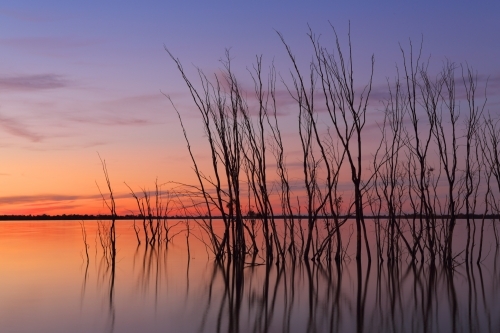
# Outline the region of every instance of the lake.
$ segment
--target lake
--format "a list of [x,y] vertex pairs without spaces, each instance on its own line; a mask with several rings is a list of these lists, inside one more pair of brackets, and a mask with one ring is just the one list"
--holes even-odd
[[[194,225],[189,238],[189,251],[183,224],[172,229],[179,233],[171,243],[158,243],[154,246],[138,245],[132,221],[116,221],[116,254],[114,267],[100,242],[97,221],[85,221],[89,257],[87,261],[81,223],[77,221],[0,222],[0,332],[118,332],[312,332],[500,332],[500,254],[491,231],[491,221],[486,225],[483,250],[484,262],[480,265],[466,265],[460,252],[465,221],[458,221],[455,243],[457,265],[454,270],[432,267],[426,263],[410,265],[403,255],[398,264],[378,263],[374,255],[370,266],[364,258],[359,266],[354,258],[354,249],[348,248],[345,261],[341,264],[297,261],[266,265],[262,257],[248,258],[245,263],[215,262],[203,243],[203,234]],[[368,224],[368,233],[373,234],[372,222]]]

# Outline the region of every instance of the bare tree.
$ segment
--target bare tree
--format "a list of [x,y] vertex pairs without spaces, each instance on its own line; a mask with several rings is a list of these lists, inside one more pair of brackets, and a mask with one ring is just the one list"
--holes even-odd
[[359,95],[354,85],[354,76],[351,38],[349,29],[347,57],[344,56],[336,30],[332,27],[335,37],[336,47],[332,53],[320,45],[319,40],[310,34],[315,54],[313,67],[319,78],[324,98],[324,102],[338,139],[345,151],[353,185],[356,226],[356,259],[361,261],[362,235],[364,237],[368,260],[371,261],[371,256],[369,248],[364,217],[363,186],[362,172],[363,168],[362,153],[362,131],[365,125],[369,98],[372,86],[374,63],[374,56],[371,57],[371,72],[368,82]]

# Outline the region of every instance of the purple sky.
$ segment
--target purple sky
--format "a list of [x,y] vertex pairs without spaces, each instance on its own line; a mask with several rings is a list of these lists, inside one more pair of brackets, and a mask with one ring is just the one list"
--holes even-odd
[[2,160],[0,164],[0,214],[14,212],[94,212],[97,192],[95,180],[103,184],[98,152],[106,161],[118,193],[125,194],[124,180],[133,187],[152,187],[157,176],[161,182],[188,179],[190,164],[176,116],[162,92],[170,95],[178,107],[185,112],[185,121],[194,141],[204,139],[197,129],[197,120],[180,75],[164,50],[164,46],[180,58],[189,73],[194,74],[194,64],[210,74],[218,71],[225,48],[229,48],[238,72],[244,77],[256,54],[262,54],[267,65],[274,59],[278,71],[285,77],[291,65],[275,31],[283,34],[302,64],[306,66],[312,54],[307,37],[308,23],[326,45],[333,39],[328,21],[334,25],[344,42],[350,20],[356,73],[363,79],[368,74],[370,55],[375,54],[375,86],[383,86],[387,77],[395,76],[395,63],[401,63],[399,42],[406,48],[410,37],[416,45],[424,39],[423,55],[430,57],[438,68],[446,58],[457,63],[466,62],[477,70],[481,78],[491,77],[488,94],[491,101],[490,110],[497,113],[500,84],[500,3],[463,1],[350,1],[198,1],[167,2],[163,1],[87,1],[76,4],[72,1],[19,1],[0,4],[0,145]]

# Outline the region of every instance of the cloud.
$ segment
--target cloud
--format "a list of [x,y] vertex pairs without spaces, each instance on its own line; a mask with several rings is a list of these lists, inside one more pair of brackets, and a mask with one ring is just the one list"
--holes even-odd
[[20,137],[25,138],[33,142],[39,142],[43,140],[45,136],[41,134],[33,132],[26,128],[26,125],[22,123],[16,119],[6,117],[0,114],[0,127],[8,133],[12,134],[12,135]]
[[387,83],[381,84],[373,84],[372,87],[370,94],[370,101],[374,102],[374,103],[387,101],[390,97],[389,89]]
[[36,74],[32,75],[22,75],[6,77],[0,77],[0,89],[11,90],[32,91],[37,90],[41,90],[63,88],[69,86],[70,82],[61,75],[53,74]]
[[0,39],[0,44],[24,50],[47,51],[53,52],[56,49],[71,49],[85,47],[104,43],[105,40],[84,38],[71,36],[66,36],[64,37],[28,37],[6,38]]
[[496,73],[488,76],[481,76],[483,75],[478,76],[478,81],[481,83],[486,84],[487,82],[487,87],[486,89],[487,95],[498,95],[500,92],[500,73]]
[[94,112],[90,112],[76,114],[72,114],[65,116],[65,120],[77,123],[104,126],[143,126],[160,124],[165,122],[165,118],[162,117],[169,105],[166,97],[159,93],[157,94],[147,94],[127,96],[109,100],[102,102],[91,108]]
[[108,126],[142,126],[147,125],[156,124],[159,122],[145,119],[134,118],[130,118],[130,119],[114,117],[103,118],[81,117],[68,117],[68,120],[75,122],[84,124],[88,124]]
[[[155,103],[160,102],[169,103],[167,98],[161,93],[155,94],[145,94],[129,96],[124,97],[105,102],[104,104],[114,105],[133,104],[139,104],[141,105],[147,103]],[[174,95],[179,95],[178,93]],[[181,94],[182,96],[186,94]]]
[[[500,73],[496,73],[489,75],[478,74],[474,73],[475,77],[476,93],[475,98],[478,100],[484,100],[485,87],[487,97],[498,96],[500,89]],[[383,103],[390,99],[390,91],[387,83],[376,83],[378,84],[373,84],[370,99],[373,102],[381,102]],[[455,73],[455,96],[457,100],[466,100],[467,96],[462,76],[459,68]],[[401,84],[402,94],[407,94],[405,77],[401,77]],[[417,86],[417,97],[421,99],[421,93],[419,88]],[[389,83],[394,91],[394,81],[392,78]],[[418,77],[418,84],[422,84],[420,76]]]
[[22,149],[33,151],[65,151],[79,149],[85,149],[97,147],[109,144],[105,141],[92,141],[90,142],[86,142],[74,144],[66,144],[58,145],[54,144],[50,145],[46,144],[42,145],[26,145],[16,146]]
[[[45,206],[52,203],[70,202],[82,200],[102,200],[101,194],[83,195],[76,195],[54,194],[39,194],[37,195],[26,195],[8,196],[0,197],[0,205],[28,204],[32,206],[37,205],[41,205]],[[129,198],[132,196],[128,193],[115,193],[114,195],[114,199]],[[107,195],[105,192],[104,195],[107,199]]]
[[55,17],[45,14],[23,11],[8,9],[0,9],[0,15],[3,16],[13,18],[22,21],[38,23],[43,22],[47,22],[54,21]]
[[85,199],[96,199],[100,197],[100,195],[83,196],[75,195],[68,195],[46,194],[40,195],[28,195],[10,196],[0,197],[0,205],[20,204],[29,203],[33,204],[38,203],[42,201],[57,201],[55,202],[64,201],[71,201]]

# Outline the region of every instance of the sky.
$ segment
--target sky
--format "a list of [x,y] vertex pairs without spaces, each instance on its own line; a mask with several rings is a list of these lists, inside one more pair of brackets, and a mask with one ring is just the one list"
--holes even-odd
[[485,1],[289,1],[84,1],[27,1],[19,0],[0,3],[0,214],[86,214],[108,213],[100,198],[98,186],[105,192],[105,182],[100,157],[105,160],[120,214],[135,210],[126,185],[137,191],[153,189],[155,183],[181,182],[192,183],[196,181],[177,116],[165,95],[169,95],[181,113],[196,155],[202,162],[207,160],[203,135],[194,105],[189,97],[187,88],[165,48],[181,60],[189,76],[195,78],[197,66],[210,75],[221,71],[220,60],[229,49],[235,71],[242,76],[242,84],[252,87],[247,71],[258,55],[262,55],[266,66],[273,62],[285,81],[291,66],[277,32],[281,33],[294,51],[300,64],[306,67],[313,53],[307,37],[308,25],[327,44],[333,45],[331,23],[344,43],[350,23],[356,73],[362,81],[368,76],[371,54],[375,57],[374,85],[384,85],[387,78],[395,75],[395,65],[401,62],[400,45],[406,49],[410,39],[417,45],[423,38],[423,53],[439,65],[446,59],[471,65],[481,76],[491,78],[488,93],[495,113],[495,100],[500,94],[500,43],[498,38],[500,3]]

